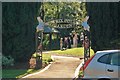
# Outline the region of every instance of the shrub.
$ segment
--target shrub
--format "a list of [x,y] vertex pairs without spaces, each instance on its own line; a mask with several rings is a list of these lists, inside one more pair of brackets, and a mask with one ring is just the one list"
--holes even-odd
[[14,64],[14,59],[10,56],[2,56],[2,65],[5,66],[13,66]]
[[80,71],[78,76],[79,78],[83,77],[83,71]]

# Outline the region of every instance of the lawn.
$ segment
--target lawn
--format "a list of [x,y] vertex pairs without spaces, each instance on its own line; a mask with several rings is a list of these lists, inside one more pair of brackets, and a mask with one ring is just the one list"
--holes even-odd
[[42,55],[43,61],[47,61],[50,62],[51,60],[51,54],[44,54]]
[[[80,48],[73,48],[61,51],[62,50],[58,50],[50,51],[51,54],[63,55],[68,56],[74,56],[78,57],[82,56],[80,57],[84,56],[84,48],[82,47],[78,47]],[[94,53],[94,52],[91,48],[90,50],[90,55],[91,57]]]
[[[40,70],[28,69],[9,69],[11,70],[7,69],[3,69],[2,72],[2,78],[19,78],[31,73],[39,71]],[[51,55],[49,54],[43,54],[43,64],[50,64],[48,63],[53,60],[51,60]]]
[[23,74],[27,72],[27,68],[26,70],[15,70],[11,69],[11,70],[6,69],[8,70],[3,69],[2,72],[2,78],[16,78],[16,76]]

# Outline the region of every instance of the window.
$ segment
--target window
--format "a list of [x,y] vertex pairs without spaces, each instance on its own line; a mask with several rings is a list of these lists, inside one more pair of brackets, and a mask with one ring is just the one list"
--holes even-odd
[[108,64],[109,61],[108,60],[109,54],[108,54],[101,56],[98,60],[98,62]]
[[120,59],[120,53],[118,54],[119,53],[115,53],[111,54],[110,64],[113,65],[115,65],[120,66],[120,61],[119,63]]

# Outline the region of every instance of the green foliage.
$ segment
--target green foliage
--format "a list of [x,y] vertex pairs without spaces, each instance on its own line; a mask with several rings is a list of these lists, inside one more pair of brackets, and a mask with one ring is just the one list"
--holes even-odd
[[[42,56],[43,63],[48,63],[52,61],[51,56],[51,54],[49,54],[43,53]],[[36,58],[42,55],[38,54],[40,53],[35,53],[31,55],[33,56],[32,57]]]
[[[43,4],[45,12],[45,17],[44,15],[45,23],[46,21],[49,25],[54,26],[58,25],[51,21],[58,19],[70,19],[74,21],[73,25],[74,24],[78,23],[78,26],[74,25],[73,26],[75,31],[79,33],[80,31],[81,33],[82,26],[80,25],[83,19],[86,15],[87,14],[86,9],[86,5],[85,3],[71,2],[47,2]],[[66,33],[68,36],[71,31],[71,30],[68,29],[69,30],[65,30],[64,33]],[[62,31],[60,31],[61,34],[66,35],[62,33],[64,32]]]
[[[39,71],[40,70],[30,69],[26,70],[28,69],[25,70],[9,70],[3,69],[2,72],[2,78],[20,78],[29,74]],[[42,60],[43,58],[43,64],[47,64],[46,65],[53,61],[51,58],[51,54],[45,54],[41,55],[43,56]],[[40,55],[35,53],[33,55],[34,57],[38,57]]]
[[119,38],[120,34],[119,35],[120,31],[120,28],[118,24],[120,23],[119,16],[119,10],[120,6],[119,3],[111,3],[105,2],[107,3],[87,3],[87,8],[88,14],[90,17],[89,22],[91,29],[91,37],[92,47],[95,51],[99,50],[110,49],[119,49],[120,45],[119,44],[120,36]]
[[59,49],[59,41],[56,35],[57,34],[52,34],[51,44],[50,41],[50,36],[51,35],[47,34],[45,36],[44,34],[43,45],[43,49],[45,50],[58,49]]
[[[60,32],[60,36],[62,37],[67,36],[69,36],[72,31],[74,30],[78,33],[81,33],[83,30],[82,26],[80,25],[83,19],[87,13],[86,10],[86,5],[85,3],[71,2],[67,3],[69,2],[46,2],[42,4],[44,11],[44,21],[48,23],[52,27],[56,26],[56,23],[52,20],[61,19],[69,19],[74,21],[73,24],[74,24],[78,23],[77,27],[76,25],[72,25],[75,27],[71,29],[56,29]],[[52,39],[52,41],[50,44],[49,37],[48,35],[44,35],[43,45],[43,49],[48,49],[46,50],[51,49],[59,49],[59,40],[55,38],[56,39]]]
[[42,56],[38,53],[36,51],[33,55],[32,53],[32,57],[36,58]]
[[7,56],[7,57],[3,55],[2,56],[2,65],[5,66],[13,66],[14,64],[14,60],[11,56]]
[[81,78],[83,77],[83,71],[80,71],[78,77]]
[[58,39],[56,38],[57,39],[52,39],[51,48],[53,50],[58,50],[60,46],[58,45],[60,44]]
[[79,19],[80,20],[85,17],[86,13],[86,10],[85,3],[71,2],[67,3],[69,2],[47,2],[43,4],[45,12],[45,21],[47,21],[60,18],[73,19],[77,19],[75,20]]
[[28,71],[26,70],[9,70],[3,69],[2,72],[2,78],[16,78],[16,76],[20,75]]
[[33,69],[28,69],[27,72],[29,74],[33,72],[35,70]]
[[[29,74],[39,71],[39,70],[32,69],[24,70],[9,70],[3,69],[2,72],[3,76],[2,74],[2,78],[20,78]],[[51,54],[44,54],[41,56],[43,56],[42,60],[43,58],[43,64],[48,64],[53,61],[51,58]],[[34,53],[33,56],[36,57],[37,56],[38,58],[39,54]]]
[[24,70],[9,70],[3,69],[2,72],[2,78],[22,78],[22,77],[35,72],[39,70],[30,69],[26,70],[28,69]]
[[27,71],[15,77],[17,78],[21,78],[29,74],[35,73],[36,72],[40,70],[32,69],[28,69]]
[[48,63],[53,61],[51,58],[51,54],[48,54],[44,53],[42,57],[43,57],[43,62]]
[[49,41],[50,43],[49,38],[49,34],[45,34],[47,35],[44,35],[43,44],[43,49],[49,49],[49,46],[50,45]]
[[2,20],[2,41],[3,47],[2,45],[3,54],[6,56],[11,55],[15,60],[16,61],[27,61],[31,55],[35,50],[35,31],[37,24],[36,25],[37,21],[36,18],[38,15],[38,10],[40,6],[40,3],[32,3],[30,2],[26,3],[22,3],[13,2],[9,3],[3,3],[2,6],[2,14],[3,12],[2,17],[3,15]]

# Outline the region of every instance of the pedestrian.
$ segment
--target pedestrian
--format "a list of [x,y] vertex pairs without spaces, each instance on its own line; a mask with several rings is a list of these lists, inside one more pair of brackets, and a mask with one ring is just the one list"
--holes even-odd
[[63,38],[60,38],[60,50],[63,50]]
[[70,50],[71,46],[71,37],[68,37],[68,47]]
[[65,37],[64,42],[64,48],[67,49],[68,47],[68,39],[69,38]]
[[78,43],[78,39],[77,34],[76,32],[73,37],[73,47],[77,47]]

